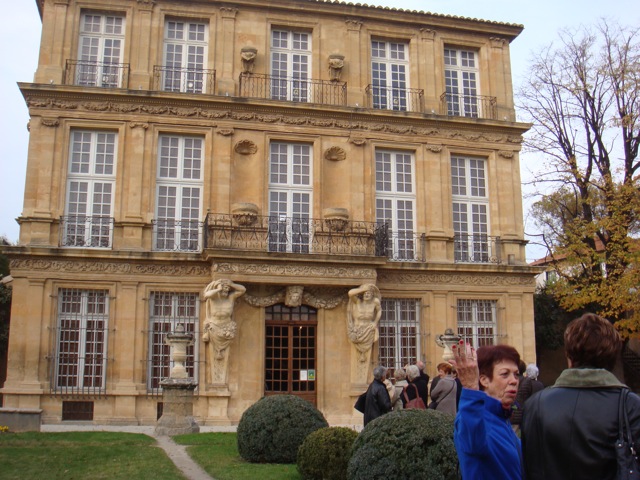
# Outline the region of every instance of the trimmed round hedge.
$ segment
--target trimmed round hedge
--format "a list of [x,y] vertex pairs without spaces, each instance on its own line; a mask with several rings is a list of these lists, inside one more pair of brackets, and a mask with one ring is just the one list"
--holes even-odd
[[328,426],[326,419],[311,403],[296,396],[290,395],[275,395],[262,398],[246,410],[243,414],[237,428],[237,436],[238,450],[241,457],[247,461],[255,463],[296,463],[298,450],[303,441],[311,432]]
[[351,480],[368,480],[374,478],[401,478],[407,480],[443,480],[456,479],[458,459],[453,441],[453,425],[454,417],[434,410],[421,410],[414,409],[395,411],[377,418],[368,424],[354,442],[351,458],[348,465],[347,478]]
[[304,480],[345,480],[347,473],[347,468],[353,444],[358,435],[356,431],[346,427],[327,427],[315,431],[308,435],[300,447],[297,458],[297,469]]

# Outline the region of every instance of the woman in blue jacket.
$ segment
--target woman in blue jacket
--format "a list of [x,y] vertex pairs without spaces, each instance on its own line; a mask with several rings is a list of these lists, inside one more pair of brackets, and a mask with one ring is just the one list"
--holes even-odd
[[520,356],[514,348],[506,345],[483,346],[476,351],[462,340],[459,346],[453,348],[454,358],[451,362],[456,368],[463,387],[455,423],[454,439],[463,479],[484,480],[522,480],[522,453],[520,440],[513,431],[509,420],[518,389]]

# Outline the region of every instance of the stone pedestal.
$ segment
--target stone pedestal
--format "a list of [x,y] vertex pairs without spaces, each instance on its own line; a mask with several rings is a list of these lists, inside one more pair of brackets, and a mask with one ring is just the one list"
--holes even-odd
[[163,415],[158,421],[155,430],[156,435],[168,435],[170,436],[193,433],[199,433],[200,429],[193,417],[193,392],[197,385],[191,378],[168,378],[160,382],[163,389]]

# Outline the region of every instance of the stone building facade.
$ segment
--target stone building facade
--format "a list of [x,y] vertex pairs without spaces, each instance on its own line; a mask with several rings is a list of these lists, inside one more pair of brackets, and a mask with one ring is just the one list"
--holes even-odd
[[[352,404],[370,380],[372,367],[380,363],[392,368],[422,359],[431,375],[442,354],[434,339],[449,327],[477,345],[509,342],[532,362],[535,355],[533,312],[534,270],[526,265],[519,163],[522,136],[529,126],[515,121],[509,47],[523,26],[419,12],[319,0],[110,0],[37,0],[43,26],[39,63],[32,83],[19,83],[30,113],[30,144],[19,245],[7,248],[14,282],[8,377],[2,390],[5,408],[41,409],[44,424],[86,419],[101,424],[154,424],[162,407],[160,382],[170,370],[166,335],[181,323],[194,337],[186,367],[197,382],[193,412],[200,425],[235,425],[245,409],[264,395],[292,393],[314,402],[332,424],[361,423]],[[207,313],[205,289],[222,279],[245,289],[233,299],[232,325],[225,346],[215,351],[203,339]],[[351,290],[374,284],[379,295],[379,324],[370,350],[361,352],[347,333]]]

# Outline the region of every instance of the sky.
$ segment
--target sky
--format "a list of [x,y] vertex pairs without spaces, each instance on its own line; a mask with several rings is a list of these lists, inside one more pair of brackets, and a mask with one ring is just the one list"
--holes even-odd
[[[28,110],[16,82],[31,82],[37,65],[41,26],[35,0],[3,0],[3,27],[0,31],[0,50],[4,59],[0,64],[0,143],[3,147],[0,157],[0,235],[14,243],[18,241],[19,227],[15,219],[20,216],[22,209],[29,135],[27,130]],[[636,0],[538,0],[534,1],[512,0],[366,0],[367,4],[467,17],[524,25],[524,31],[511,45],[512,71],[515,91],[525,76],[532,54],[545,48],[555,39],[560,29],[595,24],[601,17],[629,25],[640,24],[640,2]],[[537,160],[521,154],[521,167],[523,179],[527,177]],[[544,256],[545,250],[530,244],[527,248],[527,259],[531,261]]]

